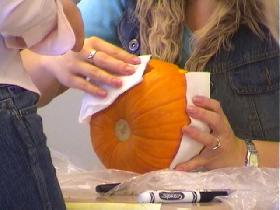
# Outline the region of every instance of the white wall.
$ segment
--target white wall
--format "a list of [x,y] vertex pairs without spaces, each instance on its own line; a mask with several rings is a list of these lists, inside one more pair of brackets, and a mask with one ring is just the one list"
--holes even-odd
[[73,164],[85,169],[99,169],[103,167],[100,162],[97,158],[92,149],[90,141],[90,137],[88,125],[79,123],[78,120],[79,111],[83,94],[79,91],[75,90],[70,90],[55,99],[48,105],[38,110],[43,119],[43,123],[45,134],[47,135],[49,147],[54,149],[57,151],[65,154]]

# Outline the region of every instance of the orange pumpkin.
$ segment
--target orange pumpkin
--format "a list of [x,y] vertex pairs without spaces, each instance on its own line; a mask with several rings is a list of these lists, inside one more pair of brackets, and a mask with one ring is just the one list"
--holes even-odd
[[191,122],[185,111],[186,103],[185,95],[186,87],[184,74],[180,73],[179,69],[176,65],[158,60],[151,60],[146,69],[143,77],[143,81],[123,94],[110,106],[104,110],[92,116],[90,124],[92,144],[95,152],[102,162],[107,168],[111,168],[132,171],[140,173],[166,168],[168,168],[177,151],[181,140],[181,130],[184,125]]

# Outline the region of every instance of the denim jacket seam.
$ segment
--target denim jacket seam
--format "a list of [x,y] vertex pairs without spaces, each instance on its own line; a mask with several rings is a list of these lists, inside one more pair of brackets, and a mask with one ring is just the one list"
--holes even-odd
[[249,124],[252,131],[252,134],[254,134],[256,129],[255,128],[258,127],[258,129],[257,129],[259,132],[257,135],[257,136],[261,136],[258,134],[261,133],[262,139],[264,136],[264,131],[262,123],[261,124],[261,119],[256,106],[256,101],[255,103],[254,97],[250,97],[249,103],[250,101],[250,107],[251,107],[248,117],[249,115]]
[[[261,87],[245,87],[239,88],[239,89],[232,85],[231,86],[236,92],[240,94],[245,94],[246,96],[246,94],[250,95],[254,94],[255,95],[259,95],[265,92],[268,92],[273,91],[277,89],[279,89],[279,83],[274,84],[276,85],[266,86],[265,89]],[[231,84],[233,83],[231,82],[230,82]]]
[[263,61],[280,56],[279,51],[280,50],[275,50],[269,53],[266,53],[254,54],[250,60],[251,61],[245,61],[247,62],[241,61],[232,63],[232,62],[228,64],[223,64],[225,63],[213,65],[215,67],[213,68],[212,69],[210,64],[211,73],[214,74],[219,74],[234,71],[238,68],[239,68],[245,65],[252,64],[262,61]]
[[121,20],[120,18],[120,23],[118,25],[118,36],[121,43],[123,45],[125,44],[125,40],[124,42],[125,39],[125,35],[124,37],[121,29],[121,21],[122,23],[124,16],[125,18],[126,13],[124,12],[122,15]]

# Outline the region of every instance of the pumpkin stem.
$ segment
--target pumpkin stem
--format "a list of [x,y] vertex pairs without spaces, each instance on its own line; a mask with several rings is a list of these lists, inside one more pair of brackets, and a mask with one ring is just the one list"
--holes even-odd
[[127,121],[123,119],[119,119],[116,123],[115,128],[115,134],[119,141],[125,141],[129,139],[131,132],[129,125]]

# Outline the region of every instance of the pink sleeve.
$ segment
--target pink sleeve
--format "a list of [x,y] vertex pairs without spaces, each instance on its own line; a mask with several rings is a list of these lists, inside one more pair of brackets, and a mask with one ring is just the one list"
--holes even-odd
[[0,33],[4,38],[7,47],[19,49],[28,48],[38,53],[49,55],[60,55],[71,49],[75,43],[75,35],[68,21],[63,12],[63,8],[60,0],[55,1],[53,0],[2,0],[4,5],[0,7]]

